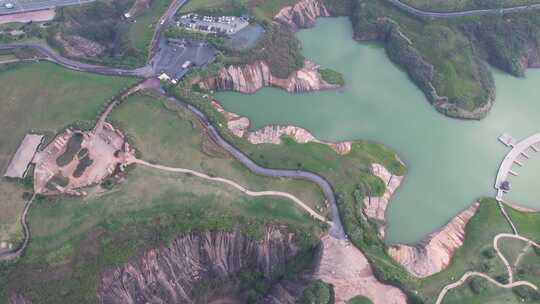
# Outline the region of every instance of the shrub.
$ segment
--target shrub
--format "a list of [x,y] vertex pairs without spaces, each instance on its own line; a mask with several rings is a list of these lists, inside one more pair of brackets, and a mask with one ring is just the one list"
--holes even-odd
[[495,280],[502,284],[508,284],[509,280],[508,282],[508,276],[505,274],[501,275],[497,276],[496,275]]
[[480,265],[480,270],[485,273],[490,272],[488,271],[492,268],[491,267],[490,263],[486,261],[482,261]]
[[342,74],[338,72],[331,69],[319,69],[319,72],[323,80],[330,84],[341,86],[345,85],[345,81]]
[[515,294],[524,301],[535,301],[540,300],[540,292],[531,288],[527,286],[521,285],[523,286],[519,286],[512,289]]
[[333,303],[332,296],[332,286],[323,282],[320,279],[315,281],[311,282],[303,292],[301,297],[298,303],[301,304],[329,304]]
[[486,280],[482,279],[484,278],[475,277],[470,280],[468,285],[472,292],[476,294],[479,294],[487,288],[487,285]]
[[108,177],[101,183],[101,187],[103,187],[105,189],[110,190],[114,187],[115,183],[115,181],[113,177]]
[[496,250],[492,247],[489,248],[482,251],[482,255],[486,258],[491,259],[495,257],[497,253],[496,254]]

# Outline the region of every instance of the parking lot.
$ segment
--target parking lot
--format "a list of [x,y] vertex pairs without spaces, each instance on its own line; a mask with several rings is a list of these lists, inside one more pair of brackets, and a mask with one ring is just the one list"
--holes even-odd
[[25,12],[34,11],[59,7],[63,6],[76,5],[92,2],[96,0],[0,0],[0,15],[4,15]]
[[216,55],[216,51],[213,47],[209,46],[205,43],[201,42],[191,41],[186,39],[179,40],[171,39],[170,41],[161,43],[160,48],[161,48],[156,57],[153,65],[155,73],[160,74],[164,73],[174,79],[180,79],[188,70],[188,68],[181,67],[188,61],[191,63],[188,67],[197,66],[202,66],[212,61]]

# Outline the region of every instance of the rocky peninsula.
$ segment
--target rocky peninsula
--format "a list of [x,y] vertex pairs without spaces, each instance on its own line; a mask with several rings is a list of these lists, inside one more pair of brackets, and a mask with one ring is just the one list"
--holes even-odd
[[235,91],[243,93],[253,93],[262,88],[270,86],[280,88],[288,92],[293,93],[332,89],[339,87],[323,80],[318,70],[321,66],[306,60],[303,68],[293,73],[287,78],[283,78],[275,77],[271,72],[268,64],[262,61],[258,61],[251,64],[237,65],[232,65],[222,68],[214,75],[199,82],[200,87],[207,90],[230,91]]
[[319,1],[315,0],[302,0],[291,6],[283,7],[279,12],[274,18],[274,20],[283,24],[286,25],[293,30],[297,30],[303,28],[308,28],[314,26],[316,17],[326,17],[330,16],[329,12],[323,3]]
[[378,228],[378,234],[381,239],[384,239],[385,231],[385,214],[390,198],[400,185],[404,177],[393,175],[382,165],[374,163],[372,164],[371,173],[375,176],[379,177],[384,183],[386,188],[383,196],[377,197],[372,197],[366,196],[364,199],[363,212],[369,219],[373,219],[376,221]]
[[255,131],[250,131],[250,122],[248,118],[240,116],[238,114],[226,111],[218,102],[213,101],[212,106],[223,115],[227,122],[227,127],[235,136],[244,138],[253,144],[282,144],[282,136],[287,136],[296,142],[302,144],[311,143],[319,143],[327,145],[339,154],[344,155],[350,152],[352,143],[353,142],[347,141],[336,143],[329,143],[321,141],[316,138],[308,131],[300,127],[292,126],[269,125]]
[[440,229],[433,233],[416,245],[412,246],[408,245],[393,245],[389,247],[388,254],[404,267],[412,274],[417,277],[423,278],[439,272],[443,270],[448,266],[455,251],[462,246],[465,238],[465,226],[474,215],[479,207],[479,203],[477,201],[468,208],[461,212]]

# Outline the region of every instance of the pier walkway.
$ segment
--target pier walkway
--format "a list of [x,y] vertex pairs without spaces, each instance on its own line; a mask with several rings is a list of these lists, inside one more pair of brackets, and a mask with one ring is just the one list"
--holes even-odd
[[514,164],[521,166],[524,164],[520,161],[519,157],[528,158],[530,157],[527,153],[530,148],[533,151],[538,152],[538,148],[534,145],[540,143],[540,133],[536,133],[518,142],[514,141],[508,134],[504,134],[498,139],[504,144],[512,148],[500,165],[495,182],[495,188],[498,192],[496,197],[498,201],[502,201],[503,196],[506,191],[502,186],[508,179],[509,174],[516,176],[519,175],[511,169]]

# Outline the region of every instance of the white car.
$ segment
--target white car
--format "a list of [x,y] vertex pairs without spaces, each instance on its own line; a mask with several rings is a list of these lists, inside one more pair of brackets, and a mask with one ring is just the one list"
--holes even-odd
[[14,4],[12,3],[5,3],[4,6],[6,9],[12,9],[14,8]]

